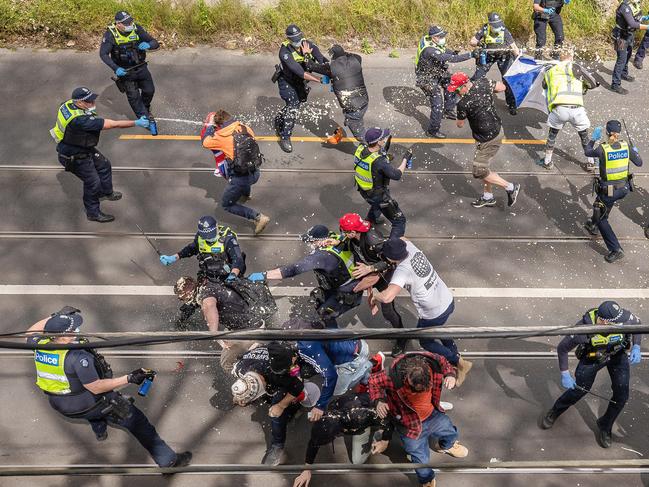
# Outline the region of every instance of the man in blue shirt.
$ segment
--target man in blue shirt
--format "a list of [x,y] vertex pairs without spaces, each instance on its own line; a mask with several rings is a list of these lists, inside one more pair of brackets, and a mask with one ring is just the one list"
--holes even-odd
[[115,217],[100,211],[100,200],[116,201],[122,198],[122,194],[113,190],[111,162],[96,149],[101,131],[117,128],[129,128],[135,126],[149,128],[149,122],[146,118],[119,121],[97,117],[95,100],[99,96],[86,87],[79,87],[72,92],[71,99],[61,104],[58,110],[56,124],[49,132],[57,143],[58,160],[67,172],[71,172],[84,182],[83,200],[88,220],[103,223],[114,221]]

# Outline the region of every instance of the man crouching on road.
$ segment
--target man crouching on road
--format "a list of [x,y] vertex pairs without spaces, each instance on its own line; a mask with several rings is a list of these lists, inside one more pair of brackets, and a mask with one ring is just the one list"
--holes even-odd
[[[439,355],[427,352],[412,352],[395,359],[388,370],[382,370],[370,376],[369,385],[370,400],[376,401],[377,414],[382,418],[391,415],[396,429],[399,433],[405,449],[412,463],[428,464],[430,460],[429,439],[436,439],[440,446],[437,451],[458,458],[462,458],[468,456],[468,450],[457,441],[458,435],[457,429],[441,407],[440,403],[442,384],[448,389],[454,388],[456,383],[455,370],[445,358]],[[430,468],[415,469],[419,483],[425,487],[435,487],[435,472]],[[388,441],[382,441],[374,445],[372,453],[381,453],[388,447]]]

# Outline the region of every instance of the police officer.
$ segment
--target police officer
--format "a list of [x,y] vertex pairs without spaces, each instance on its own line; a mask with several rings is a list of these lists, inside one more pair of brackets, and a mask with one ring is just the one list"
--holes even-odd
[[208,215],[200,218],[198,222],[198,230],[195,235],[194,240],[174,255],[160,255],[160,262],[166,266],[171,265],[181,258],[198,256],[199,270],[198,277],[199,281],[204,278],[216,282],[231,282],[244,275],[245,271],[245,256],[240,249],[236,234],[230,228],[219,225],[214,217]]
[[628,73],[628,64],[631,59],[635,33],[638,30],[647,30],[649,25],[640,23],[640,21],[649,21],[649,16],[641,17],[641,5],[639,0],[623,0],[617,8],[615,20],[616,24],[612,32],[616,54],[616,61],[613,72],[612,79],[611,90],[617,93],[622,94],[629,93],[621,86],[622,80],[631,82],[636,79]]
[[80,343],[76,336],[57,336],[62,333],[70,334],[78,332],[83,320],[79,310],[66,306],[58,312],[35,323],[28,330],[32,336],[26,341],[35,346],[34,358],[37,377],[36,385],[47,395],[51,407],[64,416],[73,419],[84,419],[89,422],[98,441],[105,441],[108,436],[107,428],[109,424],[127,429],[149,453],[160,467],[183,467],[190,463],[192,456],[191,452],[176,453],[163,440],[141,410],[134,406],[132,398],[128,398],[114,390],[129,384],[141,384],[147,378],[151,379],[156,372],[139,368],[126,375],[114,378],[111,367],[102,356],[92,349],[44,349],[39,347]]
[[639,154],[638,149],[620,138],[622,126],[618,120],[610,120],[606,125],[608,141],[595,148],[595,143],[601,138],[602,128],[596,127],[585,150],[585,156],[599,159],[599,177],[595,179],[593,186],[597,196],[593,205],[593,216],[585,222],[585,227],[592,236],[600,232],[610,253],[604,257],[607,262],[612,263],[624,257],[624,253],[617,238],[610,225],[608,219],[610,212],[616,201],[626,197],[629,192],[633,190],[632,175],[629,171],[629,161],[638,167],[642,166],[643,161]]
[[401,238],[405,233],[406,219],[399,207],[398,203],[391,196],[389,189],[389,180],[400,180],[405,170],[411,156],[406,155],[398,168],[392,167],[387,157],[391,138],[389,129],[383,129],[375,127],[367,130],[364,136],[364,143],[359,144],[355,152],[354,157],[355,185],[363,198],[370,206],[366,220],[375,225],[380,223],[380,217],[382,213],[391,223],[390,238]]
[[118,88],[121,92],[125,92],[129,103],[136,116],[151,118],[151,104],[155,90],[153,79],[147,67],[146,56],[146,51],[158,49],[159,43],[142,27],[136,24],[130,14],[125,11],[120,11],[115,14],[115,20],[113,24],[109,25],[103,37],[99,52],[101,60],[112,69],[117,77],[115,81]]
[[[374,288],[380,292],[388,287],[395,266],[382,257],[382,249],[386,239],[378,230],[356,213],[348,213],[339,218],[339,228],[345,238],[344,243],[353,253],[356,268],[353,272],[353,277],[362,279],[359,290]],[[396,308],[394,301],[387,303],[381,303],[380,306],[383,317],[389,322],[393,328],[403,328],[403,322],[401,316]],[[397,339],[392,350],[392,356],[403,354],[407,339]]]
[[546,44],[547,25],[549,24],[554,36],[554,42],[555,56],[558,55],[558,51],[563,43],[564,38],[563,23],[561,13],[564,4],[569,4],[571,0],[534,0],[533,7],[534,30],[536,37],[536,58],[541,60],[543,48]]
[[298,110],[301,104],[307,101],[309,89],[307,82],[311,81],[324,83],[329,81],[327,77],[319,78],[306,71],[306,59],[313,59],[321,64],[328,62],[314,43],[306,39],[298,26],[291,23],[286,30],[287,40],[282,43],[279,52],[280,64],[276,66],[276,72],[272,79],[278,83],[279,93],[285,105],[276,116],[274,120],[274,125],[279,141],[280,148],[285,152],[290,153],[293,149],[290,139],[294,126]]
[[[541,85],[546,92],[549,113],[547,121],[549,128],[545,151],[545,157],[538,162],[545,170],[553,167],[552,158],[557,136],[566,123],[573,125],[578,132],[583,149],[587,146],[590,123],[584,104],[584,92],[600,85],[590,72],[578,63],[573,62],[573,49],[566,46],[561,50],[559,62],[546,71]],[[596,169],[594,158],[588,158],[588,169]]]
[[332,58],[330,63],[322,64],[315,63],[312,59],[307,61],[310,70],[330,77],[333,89],[345,118],[344,125],[350,129],[354,137],[361,143],[365,130],[363,120],[368,108],[369,98],[362,71],[362,57],[357,54],[346,52],[342,46],[335,44],[328,50]]
[[135,126],[149,128],[149,121],[143,117],[137,120],[114,120],[97,117],[95,100],[99,96],[86,87],[79,87],[73,91],[70,99],[61,104],[58,110],[56,124],[49,132],[57,143],[58,161],[64,166],[66,171],[71,172],[84,182],[83,200],[88,220],[103,223],[114,221],[115,216],[103,213],[100,209],[100,200],[116,201],[122,199],[122,193],[113,190],[111,162],[96,149],[101,131],[116,128],[129,128]]
[[516,101],[510,86],[505,82],[504,75],[512,64],[515,58],[519,56],[520,52],[510,32],[506,27],[502,17],[496,12],[488,13],[488,23],[483,26],[473,37],[470,41],[470,45],[474,47],[479,47],[483,50],[476,62],[476,71],[470,80],[476,80],[485,76],[496,63],[503,78],[503,82],[506,86],[505,97],[511,115],[516,115],[517,111]]
[[[604,414],[597,421],[598,430],[596,438],[601,448],[609,448],[611,444],[611,432],[614,422],[623,409],[629,394],[629,364],[635,365],[641,362],[641,344],[642,335],[630,335],[622,333],[615,333],[606,335],[597,334],[591,335],[572,335],[564,337],[558,346],[557,351],[561,373],[561,383],[567,390],[557,400],[553,406],[541,419],[541,429],[551,429],[558,417],[590,391],[599,370],[606,367],[611,379],[613,395]],[[596,308],[588,310],[577,325],[603,325],[610,324],[631,325],[640,324],[640,320],[629,311],[622,308],[614,301],[605,301]],[[577,346],[576,355],[579,360],[574,379],[570,373],[568,362],[568,353]],[[631,350],[628,359],[626,352],[629,348]]]
[[420,41],[415,59],[416,85],[421,88],[424,93],[428,98],[431,105],[431,112],[427,134],[432,137],[443,139],[447,136],[440,131],[443,116],[452,120],[456,118],[454,113],[457,97],[445,90],[450,78],[448,68],[449,63],[457,63],[465,61],[472,57],[479,58],[479,50],[469,53],[459,54],[446,48],[446,41],[447,33],[442,27],[435,25],[429,28],[428,35],[424,36]]
[[353,292],[358,281],[352,275],[355,268],[353,255],[350,250],[345,249],[341,244],[322,245],[336,235],[331,233],[325,225],[314,225],[300,238],[312,247],[312,252],[297,262],[268,271],[253,273],[247,278],[254,282],[264,282],[268,280],[279,280],[296,276],[311,271],[315,274],[318,286],[310,295],[315,299],[317,306],[316,311],[327,328],[338,328],[336,318],[348,311],[360,305],[362,298],[362,292]]
[[[643,70],[643,63],[646,53],[647,49],[649,49],[649,31],[645,31],[645,33],[642,39],[641,43],[636,52],[633,63],[634,67],[639,70]],[[645,15],[640,18],[640,22],[649,22],[649,15]]]

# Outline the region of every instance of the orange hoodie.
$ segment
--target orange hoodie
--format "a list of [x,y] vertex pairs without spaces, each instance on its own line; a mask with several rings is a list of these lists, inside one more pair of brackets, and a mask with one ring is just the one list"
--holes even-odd
[[251,128],[238,121],[235,121],[220,129],[216,130],[213,136],[206,136],[203,140],[202,144],[204,148],[215,151],[222,151],[227,159],[231,161],[234,157],[234,144],[233,135],[235,131],[239,133],[244,125],[247,129],[248,132],[254,139],[255,135]]

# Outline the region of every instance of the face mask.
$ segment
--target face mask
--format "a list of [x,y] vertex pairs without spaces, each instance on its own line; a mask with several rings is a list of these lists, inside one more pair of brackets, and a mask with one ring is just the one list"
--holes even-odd
[[291,42],[291,44],[295,49],[299,49],[302,45],[302,40],[295,42]]
[[437,42],[437,43],[440,47],[444,47],[446,44],[446,38],[440,38]]
[[135,25],[131,23],[130,25],[124,25],[123,28],[124,32],[130,33],[131,32],[135,29]]
[[96,105],[93,105],[85,110],[87,114],[95,114],[96,112]]

